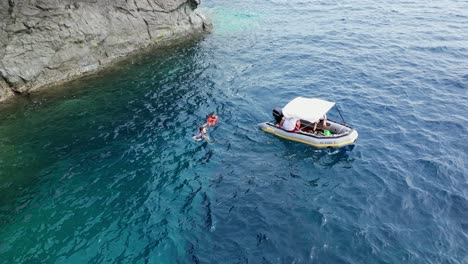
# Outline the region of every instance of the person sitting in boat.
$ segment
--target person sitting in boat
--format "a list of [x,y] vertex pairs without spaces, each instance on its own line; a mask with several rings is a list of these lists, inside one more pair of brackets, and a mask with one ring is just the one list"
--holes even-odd
[[283,117],[279,124],[275,125],[289,132],[293,132],[298,131],[301,125],[300,119],[294,118],[289,118]]
[[192,137],[195,141],[200,141],[204,139],[207,140],[209,140],[209,138],[207,134],[206,125],[204,125],[199,127],[199,133],[196,135]]
[[326,113],[321,120],[320,118],[318,121],[314,122],[313,131],[314,133],[317,132],[317,127],[319,122],[321,122],[322,130],[325,130],[326,129],[327,119]]

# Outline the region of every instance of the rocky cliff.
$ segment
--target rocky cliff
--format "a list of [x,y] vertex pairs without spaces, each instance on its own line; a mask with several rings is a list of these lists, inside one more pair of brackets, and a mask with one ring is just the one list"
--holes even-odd
[[209,30],[211,25],[202,14],[195,10],[199,4],[199,0],[0,0],[0,100],[15,94],[22,94],[45,85],[64,81],[98,69],[122,57],[139,49],[191,34]]

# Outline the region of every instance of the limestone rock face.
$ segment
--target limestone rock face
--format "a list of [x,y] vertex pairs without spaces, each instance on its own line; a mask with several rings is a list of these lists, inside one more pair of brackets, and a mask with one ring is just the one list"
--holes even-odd
[[30,90],[49,84],[64,81],[95,70],[109,64],[116,59],[142,48],[187,35],[211,30],[211,23],[196,9],[200,0],[0,0],[0,100],[15,94],[26,93]]

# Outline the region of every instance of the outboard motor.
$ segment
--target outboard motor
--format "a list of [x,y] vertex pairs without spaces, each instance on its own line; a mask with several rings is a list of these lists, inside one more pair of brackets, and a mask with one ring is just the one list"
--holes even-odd
[[282,109],[280,108],[275,108],[273,111],[273,117],[275,118],[276,122],[276,123],[280,123],[281,119],[282,121],[283,116]]

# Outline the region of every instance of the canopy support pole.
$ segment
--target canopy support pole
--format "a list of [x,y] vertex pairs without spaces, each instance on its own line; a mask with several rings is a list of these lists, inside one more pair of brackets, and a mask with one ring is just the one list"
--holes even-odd
[[339,109],[338,105],[336,103],[335,105],[341,118],[345,125],[346,124],[347,124],[342,115],[340,110]]

